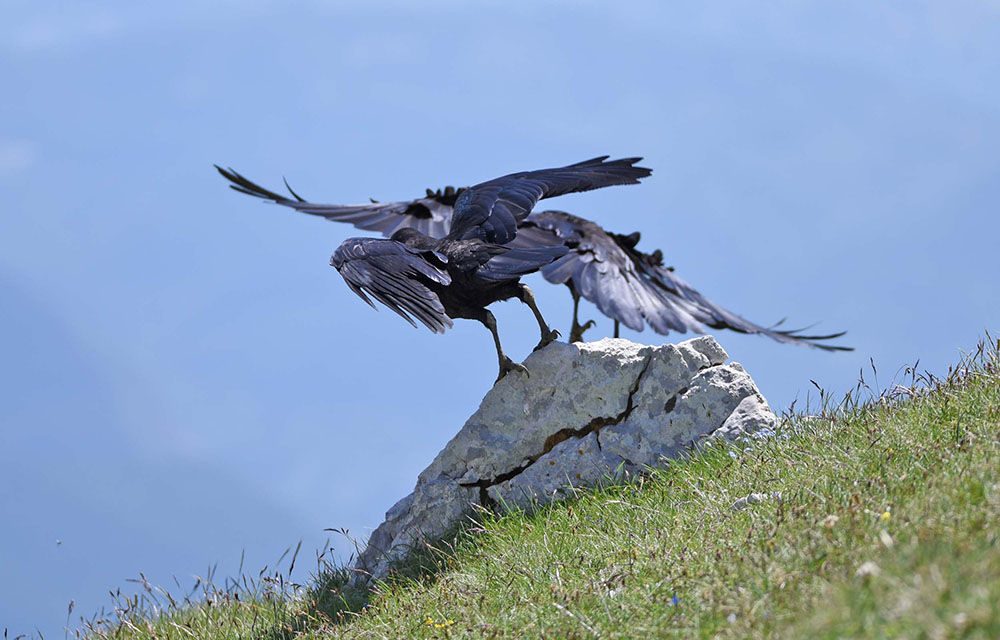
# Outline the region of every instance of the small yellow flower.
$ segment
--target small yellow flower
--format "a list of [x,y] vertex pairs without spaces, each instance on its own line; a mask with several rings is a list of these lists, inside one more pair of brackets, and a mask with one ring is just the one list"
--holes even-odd
[[891,517],[891,513],[889,510],[885,510],[881,515],[881,520],[885,521],[889,520]]
[[428,626],[434,625],[435,624],[435,620],[432,618],[427,618],[427,619],[424,624]]

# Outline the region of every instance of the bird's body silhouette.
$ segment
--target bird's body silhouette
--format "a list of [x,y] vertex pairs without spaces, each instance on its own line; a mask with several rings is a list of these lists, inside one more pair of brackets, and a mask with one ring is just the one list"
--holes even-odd
[[[653,331],[666,336],[670,331],[704,333],[707,327],[766,336],[781,343],[800,344],[831,351],[851,349],[825,343],[845,334],[806,335],[800,330],[780,330],[754,323],[710,301],[674,273],[673,268],[664,266],[662,251],[646,253],[637,249],[640,234],[636,232],[625,235],[609,232],[594,222],[565,212],[551,210],[532,212],[516,219],[516,237],[504,236],[512,248],[526,249],[565,246],[565,254],[538,268],[549,282],[567,285],[573,298],[573,319],[569,338],[571,342],[581,341],[583,333],[594,324],[592,320],[582,324],[577,319],[580,297],[591,301],[606,316],[614,321],[614,337],[618,336],[620,323],[639,332],[648,324]],[[317,204],[303,200],[289,187],[292,198],[267,190],[233,171],[218,168],[235,190],[334,221],[348,222],[361,229],[376,231],[389,236],[402,229],[413,229],[427,236],[442,238],[449,235],[459,201],[469,189],[448,187],[434,191],[427,189],[424,197],[409,201],[377,202],[354,205]]]
[[[432,216],[411,213],[420,205],[428,210],[440,203],[432,199],[426,203],[410,203],[401,210],[393,203],[366,209],[345,206],[335,215],[376,225],[384,232],[393,229],[389,238],[348,238],[336,249],[330,261],[353,291],[374,307],[368,296],[374,297],[415,326],[417,320],[433,332],[444,332],[456,317],[478,320],[492,332],[500,365],[499,379],[512,370],[527,371],[503,354],[494,316],[486,307],[494,302],[516,297],[532,309],[541,333],[538,349],[559,336],[544,321],[530,289],[519,281],[520,277],[535,271],[568,253],[569,247],[557,244],[533,247],[512,246],[519,225],[526,218],[539,199],[615,185],[635,184],[651,170],[634,166],[639,157],[610,161],[605,156],[564,167],[514,173],[470,187],[455,195],[446,235],[437,238],[421,231],[420,225],[385,224],[396,214],[430,222],[423,229],[434,232]],[[295,202],[260,189],[237,174],[219,168],[239,191],[289,204]]]

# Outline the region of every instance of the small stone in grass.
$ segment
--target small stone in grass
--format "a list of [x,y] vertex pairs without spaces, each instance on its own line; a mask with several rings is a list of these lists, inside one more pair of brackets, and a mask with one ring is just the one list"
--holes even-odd
[[881,572],[881,570],[875,562],[871,561],[867,561],[858,567],[854,575],[859,578],[866,579],[873,577],[877,577]]

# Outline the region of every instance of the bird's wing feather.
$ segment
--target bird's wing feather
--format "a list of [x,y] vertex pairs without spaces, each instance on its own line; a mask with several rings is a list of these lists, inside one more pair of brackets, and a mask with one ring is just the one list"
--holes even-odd
[[[651,294],[641,276],[636,272],[630,259],[604,230],[594,223],[560,211],[533,212],[524,222],[512,244],[516,246],[547,246],[561,244],[571,249],[567,254],[542,268],[542,274],[550,282],[557,284],[569,283],[581,295],[595,304],[601,312],[635,330],[640,331],[644,328],[644,318],[657,328],[670,324],[678,330],[683,326],[693,329],[697,326],[682,309],[664,309],[660,299]],[[667,320],[671,312],[677,317],[671,323]]]
[[428,191],[427,197],[408,201],[379,202],[351,205],[319,204],[304,200],[288,187],[293,198],[271,191],[249,180],[234,170],[216,167],[220,174],[231,182],[230,187],[236,191],[289,207],[301,212],[323,217],[329,220],[349,223],[360,229],[380,232],[387,237],[401,228],[412,228],[434,238],[444,237],[450,229],[454,206],[454,191],[450,187],[445,193]]
[[453,324],[437,295],[427,286],[431,281],[445,286],[451,283],[451,278],[432,253],[416,250],[396,241],[374,238],[351,238],[344,241],[337,249],[331,259],[331,265],[337,269],[352,290],[374,308],[374,304],[365,294],[369,294],[415,326],[414,317],[434,333],[442,333]]
[[765,327],[749,321],[706,299],[702,294],[661,264],[658,259],[635,249],[635,240],[609,233],[593,222],[559,211],[532,212],[522,224],[511,246],[540,247],[561,244],[571,248],[567,254],[541,269],[547,281],[557,284],[570,283],[580,295],[594,303],[601,312],[635,330],[643,330],[643,319],[658,334],[667,334],[671,331],[705,333],[705,326],[728,329],[744,333],[765,335],[781,343],[803,344],[826,350],[850,350],[850,348],[824,343],[845,334],[807,335],[800,330],[778,330],[776,326]]
[[642,158],[630,158],[607,161],[608,155],[563,167],[514,173],[479,184],[465,190],[456,202],[449,238],[460,239],[477,238],[499,244],[509,243],[516,236],[518,224],[525,219],[540,199],[616,185],[637,184],[640,178],[650,175],[650,169],[632,166]]
[[850,347],[826,344],[825,341],[842,337],[847,332],[841,332],[819,335],[805,335],[802,330],[779,330],[774,327],[765,327],[750,321],[708,300],[699,292],[668,269],[652,263],[646,255],[646,259],[637,262],[638,268],[655,288],[657,293],[666,303],[685,304],[693,308],[700,321],[710,327],[727,329],[747,334],[760,334],[782,343],[806,345],[829,351],[852,351]]
[[476,275],[481,278],[496,282],[508,280],[513,280],[537,271],[567,253],[569,249],[565,246],[525,247],[500,246],[501,251],[493,256],[476,270]]

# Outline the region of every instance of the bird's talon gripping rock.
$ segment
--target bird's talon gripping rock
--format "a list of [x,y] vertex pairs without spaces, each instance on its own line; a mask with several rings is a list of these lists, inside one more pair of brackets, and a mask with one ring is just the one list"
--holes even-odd
[[561,337],[561,333],[557,330],[553,329],[546,333],[539,343],[534,347],[533,351],[537,351],[543,348],[560,337]]
[[582,325],[574,324],[571,330],[569,341],[570,343],[583,342],[583,333],[597,324],[592,318]]
[[496,381],[499,382],[508,372],[515,371],[523,373],[530,378],[530,374],[527,368],[522,364],[514,362],[508,357],[504,356],[504,359],[501,364],[500,373]]

